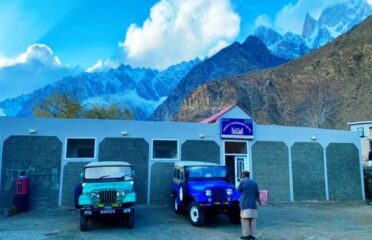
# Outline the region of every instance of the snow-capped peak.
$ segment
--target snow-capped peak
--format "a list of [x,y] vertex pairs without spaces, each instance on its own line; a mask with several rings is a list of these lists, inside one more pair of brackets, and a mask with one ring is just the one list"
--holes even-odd
[[365,0],[346,0],[343,2],[328,6],[322,11],[318,21],[308,13],[306,14],[301,36],[288,32],[283,36],[274,30],[263,26],[258,27],[254,33],[254,35],[261,39],[267,46],[270,51],[275,55],[285,58],[293,58],[301,56],[307,53],[312,49],[316,49],[331,41],[340,35],[345,33],[361,22],[372,14],[372,9],[370,4]]
[[[345,33],[368,17],[368,16],[372,14],[372,8],[366,0],[348,0],[348,1],[326,7],[322,12],[320,16],[315,29],[312,34],[307,34],[307,37],[303,36],[308,44],[309,47],[314,48],[318,48],[332,40],[342,34]],[[303,28],[303,33],[305,30]],[[304,26],[305,29],[305,23]]]
[[302,37],[304,38],[308,38],[312,35],[314,31],[317,27],[317,21],[311,16],[309,12],[307,12],[304,23],[302,31]]

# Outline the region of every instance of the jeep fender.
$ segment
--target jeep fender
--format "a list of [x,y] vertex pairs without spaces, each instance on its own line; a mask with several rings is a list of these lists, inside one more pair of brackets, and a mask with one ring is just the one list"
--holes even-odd
[[91,198],[87,195],[81,195],[79,198],[79,206],[88,205],[93,205]]
[[136,194],[135,192],[131,192],[129,193],[128,193],[125,195],[123,199],[123,203],[130,203],[134,202],[132,203],[136,202]]
[[231,195],[231,200],[234,201],[239,201],[240,200],[240,196],[241,196],[240,192],[236,191],[234,191],[232,197]]
[[200,202],[208,202],[208,197],[205,196],[204,191],[203,192],[199,192],[199,193],[192,194],[192,199],[193,197],[194,201],[199,203]]

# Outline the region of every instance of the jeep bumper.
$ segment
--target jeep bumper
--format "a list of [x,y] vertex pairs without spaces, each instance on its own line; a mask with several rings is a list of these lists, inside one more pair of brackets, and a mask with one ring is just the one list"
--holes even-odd
[[239,211],[239,202],[237,201],[234,201],[230,202],[203,202],[199,203],[199,204],[201,208],[202,209],[206,211],[225,212],[235,211]]
[[80,210],[80,214],[83,216],[93,217],[96,216],[117,216],[126,215],[131,213],[134,212],[134,206],[125,206],[114,208],[95,208],[92,206],[82,206]]

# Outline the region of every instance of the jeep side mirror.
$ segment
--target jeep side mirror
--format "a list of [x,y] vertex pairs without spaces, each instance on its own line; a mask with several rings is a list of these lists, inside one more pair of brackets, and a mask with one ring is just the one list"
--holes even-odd
[[133,169],[131,172],[132,178],[135,176],[135,171]]
[[81,171],[80,176],[83,180],[84,178],[84,173],[82,172]]

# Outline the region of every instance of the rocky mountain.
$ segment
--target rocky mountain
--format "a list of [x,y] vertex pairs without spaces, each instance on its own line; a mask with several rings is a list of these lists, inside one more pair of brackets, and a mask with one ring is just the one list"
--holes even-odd
[[170,94],[166,100],[157,108],[151,117],[152,120],[174,120],[181,103],[188,94],[197,87],[202,84],[220,78],[244,73],[255,70],[276,66],[287,61],[271,54],[264,44],[257,37],[250,36],[242,43],[236,42],[220,51],[212,57],[193,67]]
[[372,115],[372,58],[372,17],[369,17],[361,24],[352,30],[339,37],[329,44],[305,56],[271,69],[258,71],[251,73],[219,80],[204,84],[194,91],[182,102],[181,107],[177,115],[177,119],[183,121],[198,121],[232,104],[238,104],[250,114],[260,124],[279,124],[331,128],[347,128],[347,122],[366,120],[370,119]]
[[307,12],[303,26],[302,30],[302,34],[301,36],[305,39],[307,39],[311,37],[311,36],[316,30],[318,26],[318,22],[311,16],[309,12]]
[[74,77],[67,77],[55,83],[36,90],[29,94],[23,95],[12,99],[8,99],[0,102],[0,109],[6,116],[31,116],[35,104],[41,99],[45,98],[54,92],[63,91],[79,97],[80,100],[88,107],[95,105],[100,105],[102,106],[114,104],[123,105],[131,109],[137,119],[146,119],[178,83],[181,78],[196,64],[201,61],[197,58],[196,60],[185,62],[172,66],[165,70],[160,72],[152,69],[138,68],[133,68],[127,65],[121,65],[116,69],[112,69],[105,72],[82,73]]
[[275,30],[261,26],[256,29],[254,35],[261,39],[267,46],[272,53],[283,58],[293,59],[306,54],[310,51],[318,48],[328,43],[340,35],[345,33],[361,22],[372,14],[372,10],[371,7],[366,0],[348,0],[344,2],[326,7],[322,12],[318,20],[317,20],[307,13],[304,22],[301,36],[290,32],[283,35],[279,34]]
[[270,51],[272,53],[283,58],[288,59],[293,59],[306,54],[310,52],[310,48],[306,44],[303,38],[299,35],[288,32],[284,35],[282,35],[272,29],[262,26],[255,29],[254,36],[258,37],[262,41],[263,41]]

